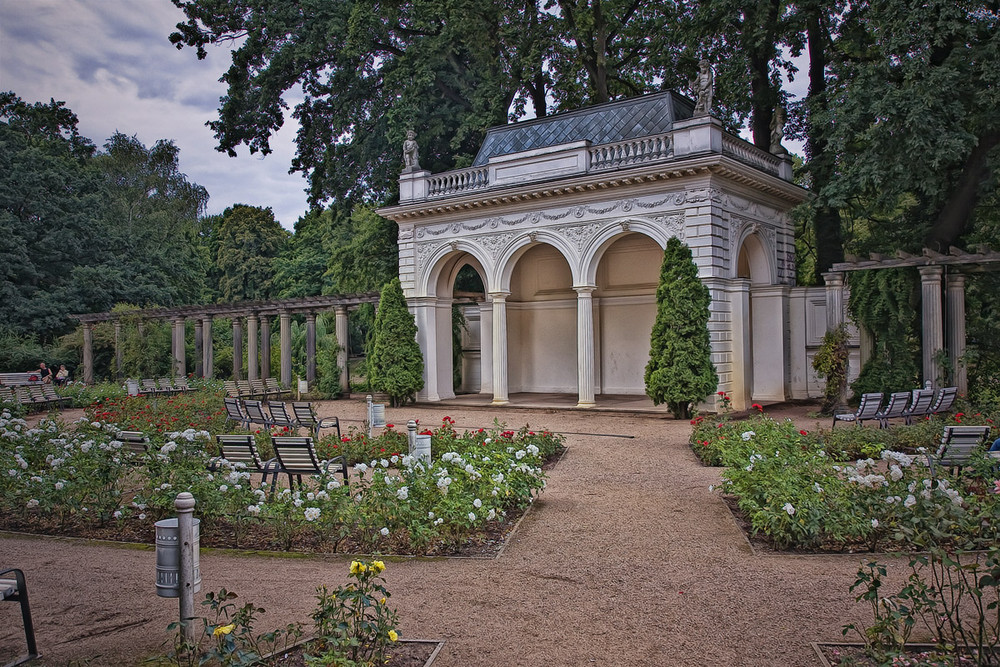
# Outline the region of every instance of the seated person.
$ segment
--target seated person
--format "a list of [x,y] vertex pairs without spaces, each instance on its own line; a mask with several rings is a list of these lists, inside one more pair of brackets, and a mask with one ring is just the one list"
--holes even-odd
[[39,368],[36,372],[39,380],[44,383],[51,383],[53,378],[51,369],[47,368],[45,362],[40,362]]
[[64,386],[69,379],[69,372],[63,363],[55,376],[55,383],[60,386]]

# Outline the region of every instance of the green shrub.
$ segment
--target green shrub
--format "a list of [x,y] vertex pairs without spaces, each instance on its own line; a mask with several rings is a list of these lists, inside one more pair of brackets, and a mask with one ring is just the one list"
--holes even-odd
[[400,282],[397,277],[383,288],[376,317],[368,367],[369,379],[376,390],[387,393],[392,405],[399,406],[414,399],[417,392],[424,387],[423,376],[424,365],[422,355],[416,340],[417,331],[413,316],[407,308]]

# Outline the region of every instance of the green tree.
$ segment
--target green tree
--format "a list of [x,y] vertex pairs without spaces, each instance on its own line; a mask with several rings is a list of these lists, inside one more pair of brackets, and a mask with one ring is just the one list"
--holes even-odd
[[331,249],[325,279],[326,283],[325,292],[332,294],[342,294],[375,291],[398,275],[398,231],[395,223],[380,216],[369,207],[356,207],[337,233],[342,242]]
[[383,287],[375,320],[370,356],[368,363],[369,381],[376,390],[387,393],[393,406],[400,406],[415,398],[415,394],[424,387],[423,376],[424,365],[422,355],[416,340],[417,329],[412,315],[408,310],[399,279],[395,278]]
[[289,235],[274,218],[272,209],[237,204],[227,209],[222,216],[222,221],[216,231],[216,249],[215,264],[219,273],[218,293],[223,302],[266,299],[272,297],[278,289],[273,280],[275,262],[288,241]]
[[710,296],[708,289],[700,282],[690,249],[674,236],[669,240],[664,253],[660,281],[656,292],[657,312],[651,336],[650,358],[644,376],[646,392],[657,406],[665,402],[676,418],[689,418],[693,404],[705,399],[716,390],[718,383],[717,374],[711,360],[711,347],[708,329]]
[[293,233],[281,254],[274,261],[274,283],[279,289],[278,298],[292,298],[317,295],[322,294],[327,286],[324,275],[327,269],[330,254],[335,242],[334,210],[314,208],[296,221]]

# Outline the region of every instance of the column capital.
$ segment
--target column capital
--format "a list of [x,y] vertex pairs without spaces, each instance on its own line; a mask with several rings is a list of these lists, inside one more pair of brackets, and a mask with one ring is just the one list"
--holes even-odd
[[830,271],[822,274],[825,286],[830,287],[843,287],[845,283],[845,273],[838,271]]
[[317,316],[316,312],[312,311],[305,313],[306,320],[308,321],[315,322],[317,317]]
[[946,275],[946,284],[951,289],[964,288],[966,281],[966,275],[959,273],[950,273]]
[[944,268],[940,265],[927,265],[918,267],[922,282],[939,282],[943,276]]
[[335,305],[334,308],[335,313],[340,314],[346,314],[348,310],[348,309],[347,305]]
[[508,291],[492,291],[488,293],[490,298],[494,301],[505,301],[507,297],[509,297],[511,293]]
[[597,289],[597,285],[582,285],[580,286],[574,286],[573,288],[579,296],[589,296]]

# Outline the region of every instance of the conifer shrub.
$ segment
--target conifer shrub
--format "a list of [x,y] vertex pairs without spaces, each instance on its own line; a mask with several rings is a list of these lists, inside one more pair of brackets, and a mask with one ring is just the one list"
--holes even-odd
[[412,315],[408,310],[399,279],[397,278],[386,284],[381,293],[378,311],[376,315],[370,355],[368,361],[369,379],[375,390],[388,394],[392,406],[398,407],[415,398],[416,392],[423,388],[423,358],[416,340],[417,329]]
[[657,312],[651,336],[650,358],[644,376],[647,395],[658,405],[666,403],[676,418],[690,418],[692,406],[715,392],[718,384],[717,374],[711,360],[711,349],[708,328],[710,295],[708,289],[699,280],[690,250],[676,237],[670,239],[665,250],[660,279],[656,294]]

